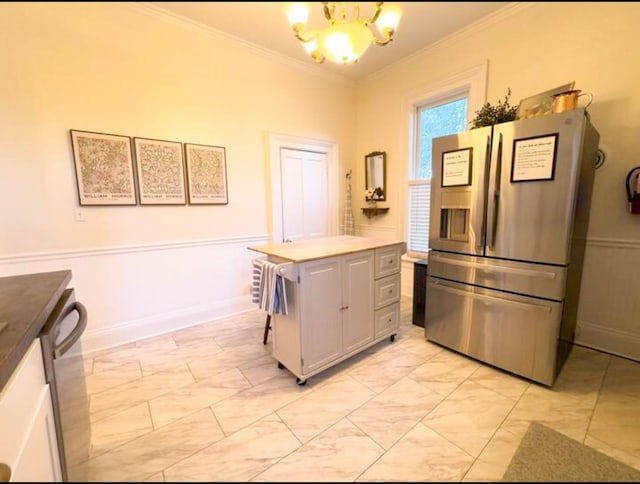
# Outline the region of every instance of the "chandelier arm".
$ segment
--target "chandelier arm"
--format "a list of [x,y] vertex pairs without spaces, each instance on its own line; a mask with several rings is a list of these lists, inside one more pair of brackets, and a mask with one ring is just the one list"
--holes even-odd
[[375,23],[377,20],[381,12],[381,8],[384,3],[385,2],[375,2],[375,5],[376,9],[372,18],[368,21],[367,20],[367,25],[371,23]]
[[306,38],[301,35],[303,33],[300,31],[295,31],[294,34],[295,38],[301,42],[303,43],[307,42],[313,39]]
[[329,7],[329,2],[322,2],[323,6],[323,10],[325,17],[328,21],[333,22],[333,14],[335,7],[336,6]]
[[386,45],[393,40],[393,36],[395,32],[395,31],[391,29],[387,29],[384,33],[383,32],[384,38],[382,39],[377,38],[374,33],[374,37],[373,42],[375,45],[379,45],[383,46]]

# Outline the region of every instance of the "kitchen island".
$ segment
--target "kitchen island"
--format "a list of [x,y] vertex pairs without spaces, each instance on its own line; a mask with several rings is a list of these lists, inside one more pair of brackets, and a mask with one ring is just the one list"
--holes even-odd
[[272,315],[273,339],[273,354],[281,368],[285,367],[297,377],[298,384],[305,384],[308,378],[356,354],[388,337],[393,341],[399,325],[401,255],[407,250],[404,242],[352,236],[333,236],[292,242],[251,247],[249,249],[267,256],[267,260],[278,265],[278,273],[284,278],[288,309],[287,314]]

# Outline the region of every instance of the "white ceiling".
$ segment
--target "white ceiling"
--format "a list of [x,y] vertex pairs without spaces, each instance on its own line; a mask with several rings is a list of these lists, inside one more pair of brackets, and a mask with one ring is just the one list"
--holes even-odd
[[[299,42],[295,39],[285,13],[285,3],[275,2],[148,2],[151,6],[238,38],[279,54],[307,63],[319,69],[327,70],[355,80],[365,77],[465,27],[512,2],[392,2],[402,6],[403,14],[393,41],[385,46],[372,46],[356,64],[346,65],[335,64],[328,61],[318,65],[308,56]],[[320,28],[327,25],[320,2],[312,2],[307,28]],[[373,7],[373,2],[360,2],[362,13]]]

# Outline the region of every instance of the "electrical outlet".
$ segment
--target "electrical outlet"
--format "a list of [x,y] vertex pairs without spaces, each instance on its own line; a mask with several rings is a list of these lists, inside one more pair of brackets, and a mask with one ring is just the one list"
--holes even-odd
[[86,221],[85,214],[84,210],[81,208],[75,208],[74,213],[74,217],[75,221],[80,222],[84,222]]

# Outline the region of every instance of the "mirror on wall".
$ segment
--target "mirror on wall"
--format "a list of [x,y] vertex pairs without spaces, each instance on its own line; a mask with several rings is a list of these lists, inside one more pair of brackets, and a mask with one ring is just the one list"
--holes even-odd
[[366,190],[379,188],[374,197],[377,201],[386,201],[386,152],[371,152],[365,156],[365,172]]

